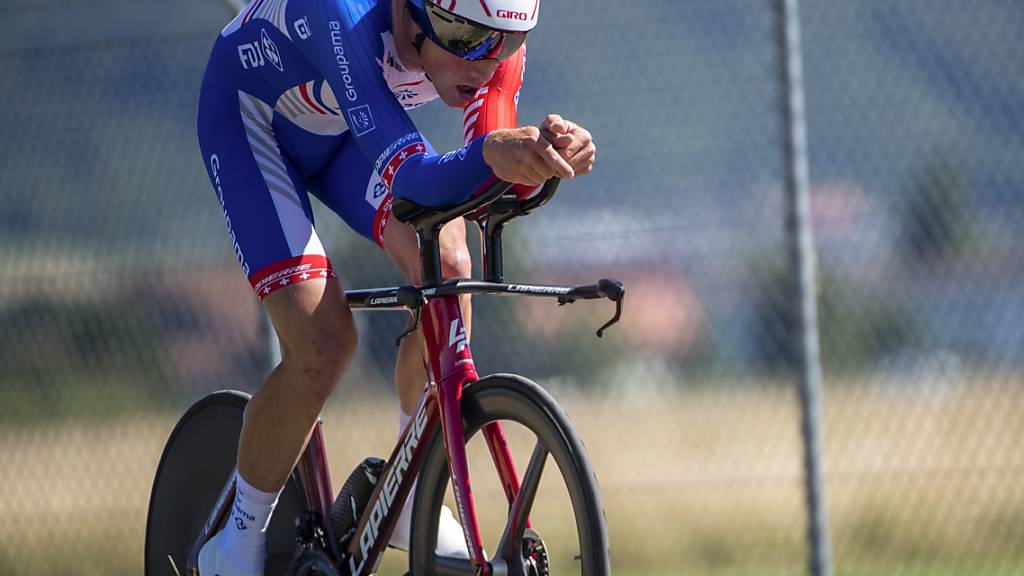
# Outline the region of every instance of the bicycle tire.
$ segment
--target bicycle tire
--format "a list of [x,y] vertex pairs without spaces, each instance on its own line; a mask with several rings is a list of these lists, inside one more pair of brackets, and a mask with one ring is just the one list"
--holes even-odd
[[[603,576],[611,574],[606,522],[596,478],[583,445],[566,414],[548,392],[532,381],[513,374],[496,374],[481,379],[465,388],[462,399],[463,423],[467,442],[490,421],[511,421],[523,425],[533,433],[557,464],[572,504],[579,543],[580,573],[590,576]],[[409,558],[409,571],[416,576],[432,576],[444,574],[473,574],[468,562],[439,558],[435,553],[439,517],[449,479],[447,460],[439,425],[431,437],[428,451],[421,472],[414,502]],[[517,534],[512,534],[511,542],[521,542],[526,529],[523,525]],[[509,574],[522,574],[521,567],[509,565]]]
[[[146,576],[174,576],[176,570],[184,575],[188,556],[223,487],[235,468],[238,443],[244,410],[250,396],[242,392],[226,390],[212,393],[193,404],[178,421],[166,442],[153,482],[147,515],[144,570]],[[283,574],[291,562],[294,551],[294,529],[292,522],[301,509],[302,495],[299,483],[290,478],[282,493],[268,529],[266,575]],[[168,557],[174,561],[173,569]]]

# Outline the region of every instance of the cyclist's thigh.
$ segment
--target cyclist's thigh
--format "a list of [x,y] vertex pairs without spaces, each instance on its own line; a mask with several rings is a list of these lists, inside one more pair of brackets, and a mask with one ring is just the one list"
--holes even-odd
[[[389,225],[392,197],[380,174],[386,166],[375,167],[373,162],[367,159],[350,134],[348,133],[328,164],[309,180],[313,193],[352,228],[363,236],[382,247],[386,229]],[[433,148],[424,140],[430,154],[434,154]],[[395,220],[394,226],[405,227]]]
[[314,228],[309,197],[292,163],[281,151],[271,129],[272,109],[266,103],[231,86],[221,84],[212,63],[203,84],[198,117],[199,142],[210,179],[221,203],[235,252],[251,284],[261,299],[277,290],[306,280],[332,278],[334,273]]
[[[384,184],[378,171],[386,167],[376,168],[365,156],[348,134],[328,164],[310,179],[311,189],[316,196],[336,213],[353,229],[386,251],[410,282],[418,282],[420,263],[417,238],[411,227],[396,221],[389,223],[392,197]],[[460,221],[447,224],[441,235],[442,249],[460,238],[464,247],[465,241],[464,224]],[[424,141],[430,154],[435,153],[429,142]]]

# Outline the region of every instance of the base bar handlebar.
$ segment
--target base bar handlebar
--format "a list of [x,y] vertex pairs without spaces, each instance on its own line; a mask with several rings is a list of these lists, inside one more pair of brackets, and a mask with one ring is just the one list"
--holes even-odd
[[351,309],[411,309],[420,306],[428,300],[443,296],[461,294],[489,294],[555,297],[564,305],[578,300],[585,300],[605,298],[612,301],[621,301],[624,297],[624,289],[621,283],[614,279],[603,279],[595,284],[572,286],[561,286],[530,284],[496,283],[464,278],[448,280],[438,286],[430,287],[407,286],[351,290],[345,292]]
[[605,278],[595,284],[575,286],[559,286],[528,284],[498,283],[469,279],[453,279],[431,287],[404,286],[375,289],[349,290],[345,294],[351,309],[386,310],[408,309],[414,312],[415,318],[411,329],[407,330],[399,339],[414,330],[419,318],[419,311],[428,300],[443,296],[462,294],[520,295],[556,298],[560,305],[573,303],[577,300],[606,299],[616,303],[616,314],[597,331],[598,338],[602,336],[604,331],[620,320],[625,292],[622,283],[615,279]]

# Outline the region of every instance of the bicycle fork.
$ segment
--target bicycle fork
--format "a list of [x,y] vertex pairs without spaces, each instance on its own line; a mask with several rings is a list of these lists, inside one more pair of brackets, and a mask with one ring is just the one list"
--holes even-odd
[[[463,425],[461,399],[463,387],[479,379],[470,350],[459,296],[453,295],[432,299],[424,306],[422,322],[429,360],[428,369],[432,390],[437,398],[443,437],[448,456],[449,470],[453,492],[466,539],[471,561],[477,573],[487,575],[491,573],[491,567],[485,560],[475,506],[472,496]],[[501,482],[511,507],[519,488],[519,481],[504,432],[496,421],[485,426],[484,435]]]

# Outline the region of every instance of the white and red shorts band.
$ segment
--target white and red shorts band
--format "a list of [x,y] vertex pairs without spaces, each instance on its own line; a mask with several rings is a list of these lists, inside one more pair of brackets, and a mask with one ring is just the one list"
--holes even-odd
[[249,280],[253,288],[261,300],[278,290],[282,288],[309,280],[318,279],[336,278],[336,275],[328,258],[323,255],[309,254],[282,260],[266,266],[250,276]]
[[373,223],[373,240],[380,248],[384,249],[384,234],[392,213],[393,203],[393,197],[389,191],[376,212]]

